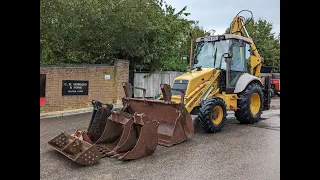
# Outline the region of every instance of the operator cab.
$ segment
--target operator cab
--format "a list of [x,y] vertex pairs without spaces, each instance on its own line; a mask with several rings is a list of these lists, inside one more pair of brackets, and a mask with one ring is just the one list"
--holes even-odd
[[253,41],[251,39],[231,34],[224,34],[226,35],[209,36],[197,38],[196,43],[196,48],[194,56],[193,68],[201,69],[202,68],[215,68],[221,70],[221,74],[219,80],[220,87],[220,91],[225,91],[228,93],[233,93],[237,81],[241,74],[249,71],[250,69],[249,56],[250,58],[250,45]]

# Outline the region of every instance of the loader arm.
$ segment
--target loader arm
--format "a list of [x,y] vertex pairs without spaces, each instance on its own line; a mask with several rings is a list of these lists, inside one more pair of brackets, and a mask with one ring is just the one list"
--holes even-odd
[[[201,84],[196,88],[189,94],[185,96],[185,104],[186,110],[190,113],[195,107],[199,106],[201,101],[209,97],[211,97],[217,93],[219,92],[218,84],[217,83],[218,77],[220,73],[220,70],[213,69],[213,74],[211,78]],[[191,86],[193,85],[192,83]]]
[[251,66],[250,70],[250,74],[255,75],[253,76],[259,77],[262,64],[262,61],[257,49],[252,39],[248,33],[245,26],[243,18],[237,15],[233,20],[230,27],[230,34],[233,34],[241,36],[246,37],[252,40],[252,42],[250,45],[251,50],[250,61]]

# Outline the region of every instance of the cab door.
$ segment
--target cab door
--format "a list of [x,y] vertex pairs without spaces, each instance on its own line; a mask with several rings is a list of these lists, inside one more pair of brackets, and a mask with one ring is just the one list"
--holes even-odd
[[227,92],[232,93],[233,93],[234,90],[238,79],[245,71],[246,73],[246,50],[245,52],[246,47],[244,42],[238,40],[234,40],[231,46],[232,57],[227,64],[228,68],[227,69],[227,74],[228,74],[226,79],[227,81],[227,85],[229,85],[227,88]]

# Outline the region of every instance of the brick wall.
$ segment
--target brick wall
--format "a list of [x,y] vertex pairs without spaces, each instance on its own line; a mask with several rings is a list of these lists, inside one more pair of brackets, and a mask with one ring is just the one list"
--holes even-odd
[[[47,112],[66,110],[82,108],[91,107],[91,100],[95,99],[104,102],[104,103],[121,104],[121,98],[123,97],[124,93],[122,86],[122,82],[128,81],[129,77],[129,61],[123,60],[116,60],[114,66],[100,65],[77,66],[71,67],[40,67],[40,74],[46,74],[46,94],[45,92],[46,103],[44,106],[40,106],[40,113]],[[62,96],[62,80],[84,80],[89,81],[88,95],[76,96]],[[105,80],[105,74],[110,75],[110,80]]]

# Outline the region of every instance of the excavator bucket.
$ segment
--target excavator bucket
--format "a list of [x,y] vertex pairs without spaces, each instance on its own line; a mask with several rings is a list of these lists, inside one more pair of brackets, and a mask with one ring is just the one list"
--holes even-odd
[[91,119],[89,125],[87,132],[79,130],[72,134],[62,133],[57,136],[47,143],[59,152],[73,161],[81,165],[93,165],[99,162],[99,159],[101,159],[101,155],[97,148],[97,147],[94,143],[101,135],[103,131],[106,124],[106,120],[111,113],[111,109],[114,107],[110,104],[102,104],[101,102],[93,100],[92,103],[93,107],[93,114]]
[[73,161],[79,164],[84,165],[93,165],[97,163],[101,157],[100,154],[95,145],[93,145],[78,137],[64,133],[62,133],[56,137],[48,142],[52,147]]
[[142,112],[141,114],[137,113],[131,114],[126,112],[127,107],[125,107],[119,111],[112,111],[111,116],[108,118],[106,126],[103,133],[99,139],[95,142],[100,153],[102,157],[109,156],[118,158],[120,160],[130,160],[137,159],[142,157],[151,155],[155,150],[157,146],[158,139],[157,134],[158,122],[148,120],[146,116]]
[[111,111],[113,107],[111,104],[102,104],[101,102],[93,100],[92,103],[92,104],[94,108],[91,120],[89,124],[89,126],[87,130],[87,135],[89,136],[90,140],[94,142],[98,140],[98,139],[102,134],[105,128],[107,122],[107,118],[111,115]]
[[[130,83],[122,83],[125,91],[126,97],[123,98],[123,104],[125,108],[125,111],[131,114],[143,114],[147,120],[151,121],[155,121],[159,123],[157,131],[158,140],[158,144],[166,146],[171,146],[182,142],[190,138],[194,134],[194,129],[191,117],[187,110],[186,110],[183,102],[184,98],[184,92],[178,89],[171,89],[170,85],[164,84],[160,85],[164,100],[147,100],[145,97],[146,91],[142,88],[132,87]],[[181,99],[180,103],[172,102],[171,99],[171,90],[176,90],[181,91]],[[133,88],[142,89],[143,91],[143,95],[142,99],[136,98],[131,98]],[[142,137],[145,138],[149,138],[149,134],[148,137]]]

